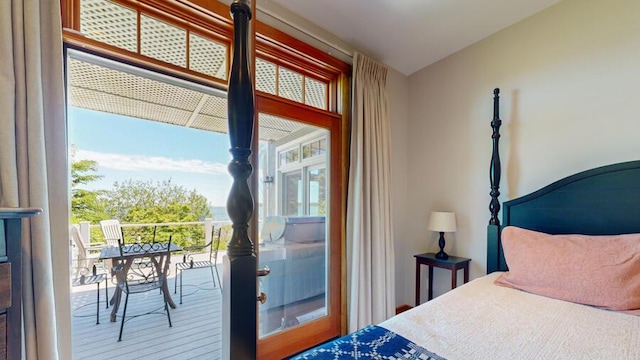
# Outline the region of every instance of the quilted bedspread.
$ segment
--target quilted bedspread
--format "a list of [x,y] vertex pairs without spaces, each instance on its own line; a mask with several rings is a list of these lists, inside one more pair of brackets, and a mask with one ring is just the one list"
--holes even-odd
[[353,333],[319,346],[292,358],[293,360],[310,359],[386,359],[393,360],[397,359],[418,360],[443,360],[445,359],[433,353],[397,334],[380,326],[370,325]]

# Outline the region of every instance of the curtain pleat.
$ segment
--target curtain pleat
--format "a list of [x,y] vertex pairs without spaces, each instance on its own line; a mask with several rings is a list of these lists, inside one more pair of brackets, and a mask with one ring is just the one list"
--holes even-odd
[[347,211],[348,322],[350,332],[373,323],[379,323],[395,314],[394,256],[390,185],[391,170],[390,157],[390,120],[386,82],[388,68],[356,52],[353,63],[353,107]]
[[[56,295],[54,283],[54,257],[64,262],[58,254],[68,254],[68,200],[65,171],[66,157],[62,39],[59,1],[21,0],[2,0],[0,6],[0,120],[0,207],[37,207],[43,209],[43,214],[23,223],[22,251],[23,267],[23,356],[27,359],[60,359],[59,314],[68,315],[68,289],[65,296],[64,285]],[[56,280],[62,283],[68,283],[68,277]],[[68,267],[68,263],[57,266],[61,268]]]

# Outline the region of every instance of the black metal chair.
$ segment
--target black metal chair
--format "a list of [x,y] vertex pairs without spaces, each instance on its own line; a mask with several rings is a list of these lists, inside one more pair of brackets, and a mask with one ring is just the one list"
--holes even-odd
[[[216,277],[218,282],[218,285],[221,289],[221,284],[217,267],[217,257],[220,243],[220,239],[222,228],[220,228],[216,231],[213,227],[211,239],[208,243],[185,247],[184,246],[183,261],[175,264],[176,280],[174,283],[174,293],[177,292],[178,281],[180,284],[180,304],[182,304],[183,298],[183,272],[189,270],[206,268],[210,268],[213,284],[213,289],[216,289]],[[208,260],[196,260],[196,256],[208,250]]]
[[126,318],[127,307],[130,294],[137,294],[155,290],[159,290],[163,296],[164,307],[170,327],[172,327],[167,298],[163,292],[167,278],[166,274],[169,268],[170,258],[170,251],[172,239],[170,235],[168,243],[160,243],[156,242],[125,244],[119,240],[119,245],[121,258],[120,262],[114,266],[114,272],[117,282],[117,286],[125,295],[125,301],[122,316],[119,336],[118,341],[122,340],[123,327],[126,321],[139,316],[151,314],[161,314],[158,309],[141,314],[132,315],[129,319]]

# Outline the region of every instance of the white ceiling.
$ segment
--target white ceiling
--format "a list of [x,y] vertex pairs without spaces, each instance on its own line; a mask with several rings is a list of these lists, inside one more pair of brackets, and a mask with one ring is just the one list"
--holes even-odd
[[556,3],[561,0],[258,0],[258,7],[261,1],[274,3],[313,23],[364,53],[388,65],[407,76],[484,38]]

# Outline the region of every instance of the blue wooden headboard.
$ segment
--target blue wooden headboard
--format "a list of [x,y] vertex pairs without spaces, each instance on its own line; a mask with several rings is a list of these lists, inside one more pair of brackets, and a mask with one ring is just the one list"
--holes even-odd
[[[532,193],[504,203],[502,217],[502,227],[510,225],[553,234],[577,234],[598,235],[640,233],[640,161],[632,161],[600,167],[575,174],[555,182]],[[498,229],[489,232],[488,246],[487,273],[507,270],[502,251]]]
[[[503,203],[502,225],[497,217],[500,206],[498,199],[499,193],[500,165],[497,150],[497,141],[499,137],[499,124],[494,129],[494,151],[491,168],[491,194],[492,198],[490,206],[491,216],[487,237],[487,273],[507,270],[500,240],[500,232],[503,227],[511,225],[552,234],[573,234],[602,235],[640,233],[640,161],[624,162],[595,168],[575,174],[554,182],[530,194]],[[496,88],[494,100],[496,104],[499,93]],[[492,128],[498,115],[495,111]]]

